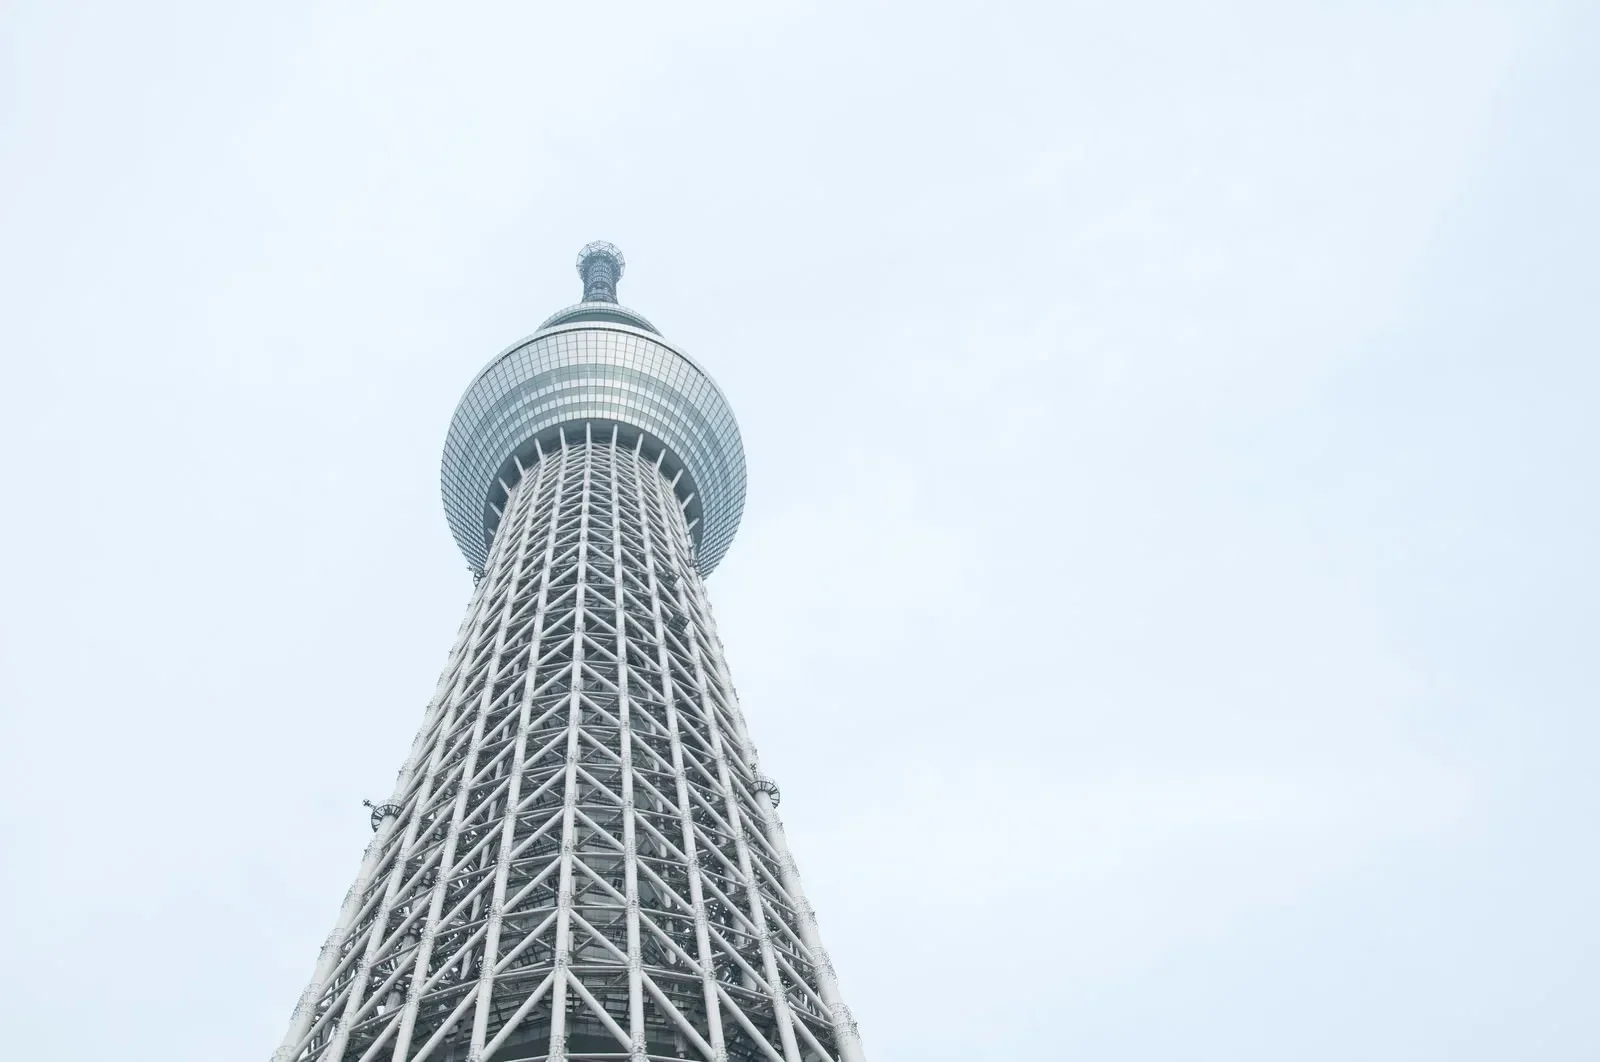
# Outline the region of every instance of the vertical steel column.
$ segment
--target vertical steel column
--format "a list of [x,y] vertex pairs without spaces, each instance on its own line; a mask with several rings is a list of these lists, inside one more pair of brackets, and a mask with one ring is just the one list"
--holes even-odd
[[699,618],[690,601],[688,584],[698,584],[699,578],[690,557],[688,531],[681,508],[675,503],[666,506],[671,549],[681,576],[677,581],[677,598],[680,611],[688,621],[685,634],[694,668],[694,677],[723,796],[726,815],[733,838],[741,874],[747,887],[748,905],[763,963],[765,977],[786,1062],[801,1062],[790,1011],[772,947],[766,917],[744,835],[743,819],[734,792],[732,780],[717,718],[717,708],[710,697],[705,666],[706,653],[698,635]]
[[[574,858],[576,843],[576,807],[578,800],[578,767],[580,756],[580,735],[583,718],[582,693],[583,638],[587,584],[587,565],[592,456],[587,444],[582,451],[582,484],[578,520],[576,589],[573,610],[572,655],[569,684],[569,717],[558,896],[558,918],[556,928],[555,980],[553,984],[551,1026],[548,1055],[549,1062],[565,1062],[567,994],[572,978],[571,959]],[[560,435],[564,462],[571,449],[564,430]]]
[[[662,478],[659,473],[660,456],[653,467],[646,466],[636,449],[633,459],[653,628],[660,672],[661,692],[665,709],[682,836],[682,847],[687,863],[687,874],[710,1043],[715,1055],[714,1062],[726,1062],[727,1052],[721,1019],[707,917],[697,861],[698,851],[690,809],[690,799],[676,702],[677,696],[665,631],[658,566],[663,562],[658,560],[651,531],[650,513],[662,514]],[[643,487],[648,474],[652,488],[647,497]]]
[[[292,1062],[306,1046],[305,1041],[316,1019],[315,1007],[331,974],[340,964],[344,942],[353,930],[367,893],[379,868],[397,822],[392,816],[384,816],[364,852],[355,880],[345,896],[334,926],[323,944],[311,980],[296,1003],[286,1035],[272,1056],[272,1062]],[[402,804],[415,775],[417,767],[428,751],[428,737],[446,709],[449,698],[446,692],[468,654],[481,614],[488,587],[480,584],[471,596],[464,622],[458,627],[457,636],[407,758],[398,774],[389,803]]]
[[[467,1062],[482,1062],[495,983],[511,858],[515,842],[534,690],[534,668],[540,651],[557,521],[552,517],[546,536],[544,558],[537,574],[539,589],[524,671],[511,771],[496,863],[494,884],[479,971],[479,983]],[[550,475],[550,463],[541,461],[534,476],[525,475],[519,486],[518,510],[526,526],[522,533],[525,542],[531,536],[536,523],[533,518]],[[559,509],[561,484],[559,474],[555,476],[555,509]]]
[[[393,1062],[407,1062],[411,1039],[421,1005],[422,981],[427,975],[459,838],[468,807],[471,787],[482,742],[484,728],[495,699],[495,688],[507,638],[507,628],[517,600],[516,591],[523,565],[531,521],[521,520],[521,535],[516,534],[519,521],[512,519],[501,524],[505,534],[497,536],[506,544],[496,552],[501,570],[505,568],[507,551],[511,556],[511,573],[500,589],[505,598],[495,629],[493,650],[481,690],[470,743],[467,748],[455,797],[451,820],[439,858],[438,868],[429,901],[429,910],[413,961],[413,972],[392,1055]],[[528,497],[508,499],[507,512],[519,515],[525,511]]]
[[613,614],[617,670],[619,728],[618,754],[621,760],[621,783],[624,860],[625,909],[628,971],[630,1062],[646,1062],[646,1040],[638,878],[638,853],[634,803],[632,698],[625,588],[626,579],[623,557],[622,493],[618,467],[622,459],[619,449],[617,428],[613,427],[608,453],[613,545],[612,576],[614,584]]
[[[819,991],[829,1010],[834,1024],[835,1039],[841,1062],[865,1062],[858,1031],[848,1007],[844,1004],[834,968],[820,937],[816,914],[805,893],[780,818],[768,792],[758,789],[754,795],[770,843],[776,854],[780,880],[784,890],[798,905],[798,930],[807,949],[811,954]],[[712,655],[717,664],[717,676],[730,708],[730,715],[737,729],[752,772],[757,773],[760,767],[723,653],[719,651]],[[702,584],[695,580],[695,591],[708,625],[714,623]]]

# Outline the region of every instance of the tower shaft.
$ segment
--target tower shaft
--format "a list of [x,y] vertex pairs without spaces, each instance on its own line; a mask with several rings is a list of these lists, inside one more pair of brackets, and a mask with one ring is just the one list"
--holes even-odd
[[454,648],[392,797],[372,812],[376,834],[274,1062],[504,1062],[523,1059],[862,1062],[861,1050],[775,812],[776,788],[760,774],[709,610],[678,476],[663,473],[667,451],[636,430],[592,422],[564,425],[507,487],[484,568]]

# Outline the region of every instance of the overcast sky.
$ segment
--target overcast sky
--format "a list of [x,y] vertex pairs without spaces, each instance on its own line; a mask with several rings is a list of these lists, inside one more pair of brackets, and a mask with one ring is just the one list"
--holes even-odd
[[1026,1058],[1137,1062],[1396,1062],[1600,1058],[1596,498],[1600,16],[1594,6],[1528,3],[546,4],[65,3],[8,3],[0,17],[0,844],[0,1026],[8,1058],[172,1062],[264,1059],[276,1045],[370,834],[361,800],[388,793],[472,588],[438,502],[439,449],[459,394],[485,361],[579,295],[574,253],[593,238],[620,244],[629,262],[620,295],[713,371],[741,419],[751,474],[745,525],[709,587],[750,724],[873,1062]]

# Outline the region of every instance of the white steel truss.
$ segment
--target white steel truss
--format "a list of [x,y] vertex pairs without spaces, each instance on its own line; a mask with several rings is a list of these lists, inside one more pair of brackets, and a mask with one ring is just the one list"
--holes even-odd
[[393,796],[372,811],[376,833],[273,1062],[508,1062],[512,1060],[864,1062],[856,1027],[844,1005],[775,810],[777,788],[760,774],[713,623],[681,502],[640,436],[620,440],[615,426],[574,425],[511,485],[484,573]]

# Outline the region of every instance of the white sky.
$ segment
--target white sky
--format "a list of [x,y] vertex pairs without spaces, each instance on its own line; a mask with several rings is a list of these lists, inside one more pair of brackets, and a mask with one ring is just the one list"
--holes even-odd
[[1586,1059],[1600,1056],[1596,721],[1597,174],[1598,18],[1593,5],[1385,3],[646,5],[10,3],[0,15],[0,457],[6,519],[0,523],[0,1022],[8,1058],[188,1062],[264,1058],[276,1044],[369,835],[361,800],[388,792],[471,589],[437,501],[438,454],[454,404],[477,367],[580,292],[571,260],[589,239],[616,241],[630,260],[621,296],[712,369],[741,417],[752,477],[745,527],[710,585],[736,679],[873,1062],[1025,1058],[1242,1062]]

